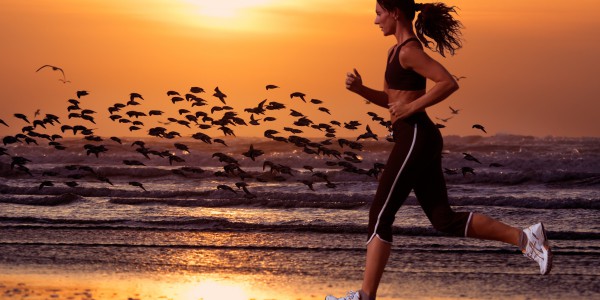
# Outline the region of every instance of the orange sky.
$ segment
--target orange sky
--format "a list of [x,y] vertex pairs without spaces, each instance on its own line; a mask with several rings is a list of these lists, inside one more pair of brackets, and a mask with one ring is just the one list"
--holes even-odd
[[[107,108],[117,102],[126,102],[131,91],[142,94],[146,100],[137,110],[159,109],[177,118],[177,109],[190,107],[171,103],[165,91],[176,90],[183,94],[192,86],[200,86],[211,93],[201,95],[212,105],[220,104],[211,94],[216,85],[228,95],[227,101],[248,121],[249,115],[241,110],[254,106],[264,99],[280,102],[303,112],[316,122],[360,120],[364,124],[369,123],[368,110],[387,117],[387,111],[368,104],[344,88],[345,73],[355,67],[360,71],[366,84],[375,88],[382,88],[386,50],[395,43],[392,37],[383,37],[379,28],[373,25],[375,1],[343,0],[241,0],[237,1],[149,0],[3,0],[0,12],[0,59],[2,63],[0,87],[1,117],[11,128],[0,125],[0,135],[15,134],[25,124],[11,115],[16,112],[27,114],[31,120],[36,109],[66,118],[67,99],[74,98],[76,90],[87,90],[91,94],[83,98],[81,106],[97,111],[95,128],[98,135],[130,135],[127,125],[115,123],[108,119]],[[459,7],[459,17],[464,25],[464,46],[455,57],[443,58],[432,52],[453,74],[468,77],[460,81],[461,89],[445,101],[429,109],[431,117],[450,117],[449,105],[463,110],[446,124],[443,134],[469,135],[482,133],[470,127],[475,123],[483,124],[490,135],[502,133],[542,136],[600,136],[600,88],[597,82],[600,69],[600,40],[596,37],[600,27],[600,2],[595,0],[576,0],[577,5],[555,0],[458,0],[445,2]],[[308,98],[322,99],[332,113],[331,117],[317,110],[317,106],[289,99],[289,94],[296,91],[306,92]],[[61,84],[59,73],[46,69],[35,73],[44,63],[62,67],[71,83]],[[261,135],[267,127],[235,127],[236,135]],[[293,120],[277,111],[278,120],[269,126],[279,131]],[[154,117],[144,120],[147,128],[167,119]],[[277,84],[281,89],[266,91],[265,84]],[[356,134],[348,131],[339,131],[339,136]],[[189,135],[200,130],[181,130]],[[214,6],[224,1],[230,6]]]

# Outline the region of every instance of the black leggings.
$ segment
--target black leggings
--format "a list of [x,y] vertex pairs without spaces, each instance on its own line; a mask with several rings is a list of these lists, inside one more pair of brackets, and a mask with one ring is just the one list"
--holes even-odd
[[415,194],[419,203],[435,229],[456,236],[467,236],[467,229],[472,213],[464,212],[454,212],[449,206],[445,180],[441,165],[441,153],[443,145],[443,140],[439,130],[429,118],[425,112],[419,112],[405,119],[396,121],[392,127],[393,136],[395,144],[390,154],[379,182],[377,191],[369,212],[369,230],[368,243],[376,236],[384,242],[392,243],[392,226],[397,212],[408,196],[412,189]]

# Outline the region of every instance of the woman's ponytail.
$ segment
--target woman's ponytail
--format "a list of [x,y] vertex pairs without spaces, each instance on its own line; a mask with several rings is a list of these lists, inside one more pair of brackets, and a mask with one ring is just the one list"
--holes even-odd
[[[425,46],[434,51],[439,52],[444,58],[446,51],[453,55],[455,51],[462,47],[461,36],[462,23],[451,16],[451,13],[456,13],[454,5],[450,7],[442,3],[416,3],[414,6],[416,11],[420,12],[417,16],[415,23],[416,34],[419,39]],[[427,36],[435,41],[435,47],[429,46],[432,42],[426,38]]]

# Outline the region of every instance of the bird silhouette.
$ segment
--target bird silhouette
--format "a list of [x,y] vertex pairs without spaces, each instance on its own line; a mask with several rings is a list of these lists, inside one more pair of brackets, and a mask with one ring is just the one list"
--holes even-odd
[[452,116],[447,118],[441,118],[437,117],[435,118],[445,123],[446,121],[447,123],[450,119],[454,118]]
[[10,127],[4,120],[0,119],[0,124],[2,124],[6,126],[6,127]]
[[80,90],[76,92],[76,95],[78,99],[79,99],[84,96],[89,95],[89,92],[85,90]]
[[130,94],[130,101],[134,101],[134,99],[138,98],[142,100],[144,100],[144,99],[141,94],[133,92],[131,93]]
[[221,184],[216,186],[218,190],[223,190],[232,192],[236,194],[238,193],[234,190],[234,189],[227,185]]
[[171,102],[174,104],[176,104],[178,102],[184,101],[184,98],[177,96],[175,96],[171,98]]
[[248,157],[254,161],[255,161],[255,158],[264,154],[264,151],[258,149],[254,149],[253,144],[251,144],[249,150],[241,154],[247,157]]
[[79,184],[77,182],[73,181],[67,181],[69,182],[65,182],[63,183],[69,187],[74,188],[78,186]]
[[45,187],[53,187],[54,185],[52,181],[43,181],[39,186],[39,190],[40,190]]
[[214,89],[215,93],[214,92],[213,96],[218,98],[222,103],[226,104],[225,99],[227,96],[227,95],[220,91],[221,90],[217,87]]
[[453,74],[452,73],[452,77],[457,81],[461,81],[459,80],[464,79],[467,77],[463,76],[457,76]]
[[328,108],[324,107],[319,107],[318,110],[321,111],[322,111],[330,115],[331,115],[331,114]]
[[461,167],[461,172],[463,176],[463,177],[467,175],[469,173],[473,174],[474,176],[475,174],[474,169],[470,167]]
[[189,147],[187,145],[180,143],[175,143],[174,146],[179,150],[185,152],[190,153]]
[[367,139],[371,138],[375,140],[378,140],[378,138],[376,134],[372,132],[372,131],[369,126],[370,125],[366,125],[366,133],[364,133],[358,136],[356,140],[357,141],[361,139]]
[[299,98],[304,102],[306,102],[305,97],[306,95],[304,93],[300,92],[294,92],[290,94],[290,99],[295,97]]
[[143,185],[142,183],[135,181],[130,181],[129,184],[130,185],[141,188],[142,190],[147,191]]
[[195,86],[193,87],[191,87],[190,90],[191,93],[203,93],[205,92],[203,88]]
[[307,186],[310,190],[315,191],[313,185],[313,181],[311,180],[304,179],[302,180],[297,180],[297,181],[302,183]]
[[444,171],[443,172],[448,175],[454,175],[458,174],[458,170],[456,169],[454,169],[444,168]]
[[130,166],[145,166],[145,164],[137,160],[123,160],[123,164]]
[[455,109],[450,106],[449,105],[449,109],[450,109],[452,114],[458,114],[461,109]]
[[3,144],[6,145],[13,144],[19,142],[21,142],[21,140],[20,140],[14,136],[5,136],[3,139]]
[[462,157],[466,160],[477,162],[477,163],[481,164],[481,162],[476,158],[470,154],[466,153],[463,152],[464,157]]
[[[60,71],[63,77],[62,79],[63,83],[69,82],[71,81],[67,81],[66,78],[64,71],[62,68],[55,66],[46,64],[37,69],[36,72],[38,72],[43,69],[46,68],[50,68],[54,71]],[[61,80],[60,78],[59,80]]]
[[269,85],[266,85],[265,89],[266,87],[266,91],[267,90],[279,88],[279,86],[271,84],[267,84]]
[[224,140],[222,139],[220,139],[216,138],[218,139],[213,139],[213,142],[223,144],[221,145],[228,146]]
[[19,113],[15,113],[14,116],[15,117],[21,119],[26,122],[26,123],[31,124],[30,122],[24,114]]
[[254,126],[260,125],[259,121],[262,119],[256,119],[254,118],[254,114],[251,114],[249,123],[252,125],[256,125]]
[[485,133],[487,133],[484,127],[485,126],[483,126],[479,124],[474,124],[473,126],[472,124],[472,128],[478,129],[484,132]]

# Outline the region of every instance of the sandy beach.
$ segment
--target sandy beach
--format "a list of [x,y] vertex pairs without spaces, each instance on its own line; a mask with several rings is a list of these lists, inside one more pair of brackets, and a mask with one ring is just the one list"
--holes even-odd
[[[307,262],[304,268],[289,274],[265,266],[275,262],[286,264],[271,253],[263,253],[264,259],[253,273],[246,271],[251,262],[243,257],[225,261],[221,270],[203,271],[189,267],[174,268],[163,261],[156,261],[154,266],[124,266],[120,268],[101,262],[107,259],[102,257],[87,264],[67,265],[20,265],[0,264],[0,299],[147,299],[210,300],[214,299],[243,300],[301,300],[322,299],[329,293],[342,296],[349,287],[358,287],[360,283],[360,263],[354,262],[344,265],[349,276],[315,275],[315,269],[332,263],[325,261],[333,253],[314,254],[314,262]],[[421,272],[419,266],[413,266],[416,257],[427,257],[427,252],[411,253],[396,251],[392,254],[390,267],[384,278],[378,299],[387,300],[433,299],[596,299],[600,294],[600,285],[597,272],[590,270],[575,274],[586,265],[594,265],[594,257],[580,257],[560,254],[556,257],[554,273],[548,277],[536,274],[535,267],[517,255],[502,253],[482,255],[454,254],[437,254],[435,260],[439,263],[445,259],[448,264],[432,272]],[[348,257],[353,261],[360,261],[360,252]],[[289,253],[291,261],[295,261],[299,253]]]
[[[377,182],[374,178],[324,166],[320,171],[326,172],[338,188],[332,189],[317,181],[314,192],[296,180],[312,177],[310,171],[299,168],[284,182],[249,181],[256,198],[248,199],[243,194],[214,188],[219,184],[234,186],[238,179],[213,176],[223,166],[210,156],[217,150],[195,143],[193,152],[186,156],[186,164],[207,170],[203,174],[177,175],[180,166],[164,166],[160,161],[144,167],[123,165],[122,160],[132,157],[130,139],[125,146],[111,145],[111,154],[101,159],[78,154],[82,142],[72,140],[66,153],[26,146],[13,146],[10,151],[35,160],[29,166],[35,176],[13,171],[7,163],[0,170],[0,295],[3,299],[160,299],[303,300],[322,299],[327,295],[344,296],[349,289],[359,289],[363,273],[368,210]],[[379,290],[378,299],[598,299],[600,295],[600,268],[598,202],[598,138],[573,139],[525,138],[518,136],[497,136],[492,138],[447,137],[445,163],[451,169],[465,164],[462,152],[468,152],[489,162],[500,161],[506,165],[501,168],[479,166],[474,176],[448,175],[450,200],[457,210],[480,212],[522,228],[540,221],[546,225],[555,256],[550,276],[540,276],[538,266],[520,254],[515,247],[497,242],[447,237],[434,230],[412,195],[398,213],[394,228],[394,247]],[[238,138],[229,145],[233,153],[243,152],[249,142],[269,153],[265,159],[297,166],[312,164],[317,160],[273,142],[263,143]],[[387,146],[372,143],[364,150],[366,165],[385,160]],[[68,170],[74,163],[89,166],[94,172],[111,178],[112,186],[80,170]],[[242,167],[256,176],[263,174],[261,163],[245,159]],[[54,173],[55,186],[39,188],[44,172]],[[83,176],[75,189],[64,184],[74,175]],[[147,191],[127,184],[134,180],[143,182]],[[158,142],[147,147],[166,148],[168,142]]]

